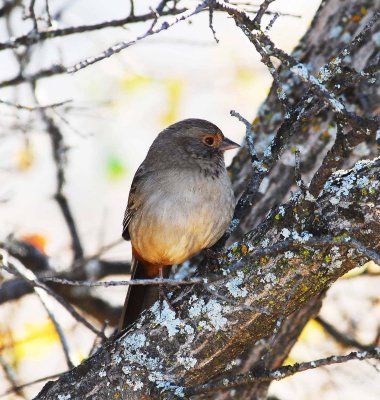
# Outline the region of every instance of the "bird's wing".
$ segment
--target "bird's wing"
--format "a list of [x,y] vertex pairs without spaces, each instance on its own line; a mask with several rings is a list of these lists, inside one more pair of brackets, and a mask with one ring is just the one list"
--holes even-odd
[[130,234],[129,236],[128,226],[132,218],[134,211],[128,207],[127,207],[124,214],[123,224],[123,228],[122,237],[126,240],[130,240]]
[[133,179],[129,193],[128,204],[124,214],[123,225],[123,230],[122,235],[125,240],[130,240],[130,234],[129,236],[128,226],[133,217],[141,202],[141,197],[139,194],[139,189],[141,181],[146,173],[146,171],[143,165],[140,165]]

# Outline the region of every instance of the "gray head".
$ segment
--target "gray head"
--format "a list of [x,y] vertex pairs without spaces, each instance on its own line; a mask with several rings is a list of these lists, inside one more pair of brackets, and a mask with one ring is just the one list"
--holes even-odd
[[225,137],[220,129],[215,125],[205,120],[199,119],[187,119],[178,122],[170,126],[161,132],[157,137],[152,146],[157,149],[158,145],[161,149],[167,146],[185,159],[200,160],[208,160],[216,162],[223,160],[223,153],[227,150],[240,147],[238,144]]

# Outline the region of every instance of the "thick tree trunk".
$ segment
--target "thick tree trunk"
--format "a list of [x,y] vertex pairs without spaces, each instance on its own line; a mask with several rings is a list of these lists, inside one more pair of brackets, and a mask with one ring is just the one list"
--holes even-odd
[[[301,62],[307,64],[313,74],[317,75],[321,68],[349,42],[358,35],[375,13],[380,11],[380,1],[354,1],[329,0],[323,1],[309,29],[292,55]],[[292,139],[292,144],[301,150],[301,170],[306,183],[309,183],[316,170],[320,165],[327,151],[333,145],[336,135],[336,123],[333,113],[326,108],[312,118],[305,120],[301,129]],[[273,170],[264,193],[258,193],[256,203],[233,236],[236,241],[242,234],[260,223],[273,206],[283,203],[291,190],[296,190],[294,180],[294,164],[288,161],[294,159],[290,146]],[[281,328],[276,340],[277,346],[267,354],[268,368],[278,368],[286,358],[306,323],[317,313],[322,301],[317,298],[289,317]],[[256,135],[257,148],[262,151],[273,138],[282,121],[283,111],[274,85],[267,99],[260,109],[253,125],[253,130]],[[361,115],[368,115],[379,112],[379,97],[380,87],[378,83],[372,84],[365,82],[349,91],[346,98],[353,107],[353,111]],[[357,49],[351,58],[351,66],[360,72],[379,55],[379,43],[376,39],[380,27],[377,23],[363,46]],[[234,161],[231,167],[237,193],[242,193],[246,179],[250,172],[250,158],[246,151],[241,151]],[[377,155],[378,151],[372,137],[362,143],[357,150],[347,155],[347,159],[342,159],[337,168],[348,168],[364,156],[370,158]],[[244,387],[234,391],[236,398],[261,399],[271,382],[265,382],[248,388]],[[289,97],[293,104],[300,100],[304,93],[304,88],[300,82],[291,79],[288,68],[280,74],[285,81],[289,78]],[[260,362],[260,357],[255,356],[256,350],[247,350],[244,359],[248,360],[237,372],[246,372]],[[227,391],[217,398],[224,399],[230,398],[230,391]],[[265,348],[267,341],[262,345]],[[301,314],[302,320],[298,319]]]
[[[238,241],[221,256],[225,276],[210,284],[182,288],[174,297],[175,313],[165,306],[161,314],[157,307],[146,313],[138,324],[118,338],[112,338],[95,355],[73,370],[65,374],[56,382],[47,384],[36,399],[70,398],[91,399],[119,398],[138,399],[187,397],[197,393],[195,387],[228,372],[225,379],[231,379],[231,366],[237,357],[243,360],[242,365],[235,367],[235,372],[276,368],[282,364],[306,322],[317,313],[324,293],[332,283],[350,269],[362,264],[372,256],[368,249],[378,251],[380,246],[380,215],[377,207],[380,197],[380,159],[360,163],[347,173],[334,175],[320,195],[295,197],[288,201],[290,190],[295,190],[292,145],[300,147],[303,177],[308,183],[335,140],[336,122],[334,114],[321,103],[316,114],[302,122],[298,131],[292,136],[291,143],[258,192],[250,199],[255,205],[242,217],[242,222],[232,239]],[[353,39],[380,8],[380,0],[355,1],[347,0],[325,0],[321,6],[309,30],[293,54],[296,59],[309,67],[313,75],[321,74],[320,68]],[[263,152],[283,122],[283,112],[274,87],[260,110],[253,126],[259,153]],[[344,102],[355,114],[367,116],[377,111],[379,84],[364,81],[343,93]],[[367,41],[352,51],[350,67],[360,71],[376,59],[379,47],[378,22]],[[252,172],[251,158],[244,148],[235,159],[230,169],[237,193],[241,195]],[[345,158],[336,161],[334,168],[348,168],[365,155],[371,159],[377,152],[373,137],[368,137],[356,152],[347,149]],[[293,77],[288,68],[280,67],[279,75],[287,84],[287,98],[295,105],[305,93],[305,87],[299,79]],[[265,398],[269,383],[260,383],[238,389],[236,398]],[[272,207],[284,203],[261,223]],[[226,391],[219,398],[231,398],[231,393]],[[209,398],[217,398],[214,392]]]
[[[285,204],[282,219],[270,218],[259,242],[248,235],[225,254],[225,268],[242,260],[225,278],[217,281],[205,288],[199,285],[181,291],[174,301],[175,313],[165,305],[161,313],[158,306],[154,307],[143,316],[138,324],[118,338],[113,338],[97,353],[78,367],[62,376],[56,383],[48,384],[37,398],[42,399],[57,398],[58,394],[90,399],[119,398],[137,399],[148,398],[174,398],[193,393],[192,387],[201,384],[223,372],[232,361],[255,343],[274,334],[279,321],[293,313],[294,322],[299,324],[294,327],[289,320],[284,326],[287,331],[291,329],[299,333],[298,326],[308,320],[300,309],[306,307],[306,314],[315,312],[314,302],[335,280],[352,268],[368,260],[370,253],[365,256],[361,247],[351,248],[356,242],[345,242],[345,233],[348,229],[354,234],[350,236],[369,248],[378,249],[379,240],[374,247],[374,237],[380,237],[380,215],[374,204],[378,204],[380,199],[380,158],[370,162],[361,162],[344,175],[338,175],[331,180],[325,192],[316,203],[315,212],[308,216],[305,228],[292,222],[295,210],[301,209],[306,201],[302,198]],[[271,345],[271,363],[281,363],[283,355],[278,350],[279,342],[274,341]],[[325,230],[331,233],[333,237],[318,238],[312,234],[310,227],[314,233]],[[284,240],[292,237],[303,237],[304,243]],[[285,246],[273,248],[271,244],[282,240]],[[223,299],[210,295],[210,291],[218,293]],[[290,334],[292,343],[296,337]],[[254,251],[261,246],[264,250]],[[281,334],[280,339],[287,344]]]

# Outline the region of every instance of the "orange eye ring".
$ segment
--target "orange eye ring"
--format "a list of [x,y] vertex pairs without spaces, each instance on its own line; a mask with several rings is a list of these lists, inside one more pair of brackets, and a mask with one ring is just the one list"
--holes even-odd
[[206,136],[203,140],[203,141],[206,145],[211,147],[214,146],[215,142],[215,138],[212,136]]

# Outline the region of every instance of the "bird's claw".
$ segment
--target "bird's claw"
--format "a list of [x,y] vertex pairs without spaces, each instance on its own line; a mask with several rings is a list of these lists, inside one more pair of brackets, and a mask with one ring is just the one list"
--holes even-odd
[[210,271],[214,271],[220,269],[220,265],[218,257],[218,253],[211,249],[207,249],[205,250],[205,254],[207,261],[208,266],[210,270]]
[[166,292],[163,284],[160,284],[159,287],[159,298],[160,310],[160,314],[161,314],[163,310],[163,306],[164,302],[166,302],[169,308],[174,312],[176,312],[176,311],[168,296]]

